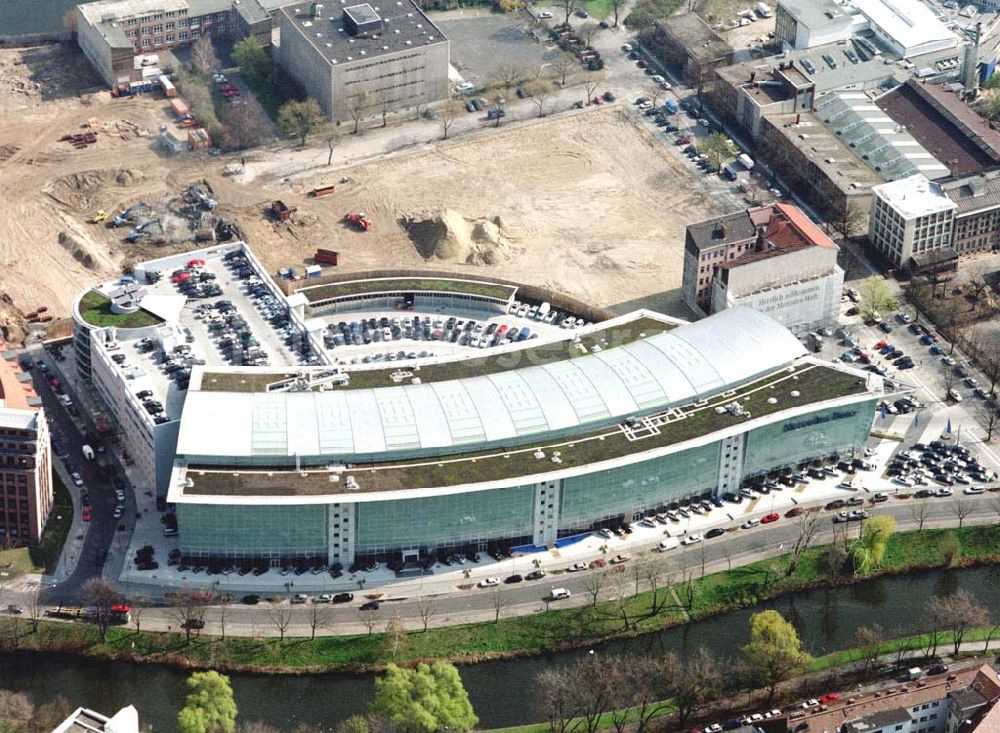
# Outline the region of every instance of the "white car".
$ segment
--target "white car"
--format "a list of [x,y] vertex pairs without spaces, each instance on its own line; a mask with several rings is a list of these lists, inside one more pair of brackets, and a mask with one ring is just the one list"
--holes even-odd
[[78,472],[72,472],[71,477],[73,482],[76,487],[82,487],[84,484],[83,480],[81,476]]
[[892,479],[893,483],[909,488],[911,488],[916,484],[910,478],[903,476],[897,476]]
[[115,492],[116,498],[119,502],[124,502],[125,500],[125,495],[123,490],[118,488]]
[[961,395],[956,389],[952,388],[948,390],[948,397],[954,401],[954,402],[959,403],[963,401],[963,399]]
[[642,110],[646,110],[650,109],[655,105],[650,101],[646,101],[638,104],[638,109]]
[[586,570],[588,567],[588,563],[581,561],[575,563],[566,569],[569,572],[576,572]]
[[490,576],[492,577],[486,577],[479,581],[478,587],[483,588],[494,587],[500,585],[500,579],[497,577]]
[[568,589],[564,588],[553,588],[547,599],[553,601],[558,600],[562,600],[567,599],[571,597],[571,593]]
[[710,123],[708,119],[704,118],[699,118],[696,123],[706,128],[710,126]]
[[963,493],[967,495],[977,495],[985,493],[985,488],[981,486],[969,486],[964,489]]
[[741,524],[741,529],[750,529],[755,527],[759,525],[760,521],[757,519],[749,519]]
[[549,19],[553,17],[553,13],[549,11],[543,11],[538,14],[539,19]]
[[703,538],[701,534],[692,534],[685,537],[681,540],[681,544],[687,546],[696,544],[702,541]]
[[117,505],[114,510],[113,515],[115,519],[121,518],[124,510],[122,505]]
[[465,81],[467,82],[462,82],[456,85],[455,90],[460,93],[470,92],[475,89],[475,85],[473,83]]
[[656,74],[651,77],[654,82],[661,83],[667,80],[661,75]]
[[668,91],[672,89],[672,85],[668,82],[664,80],[664,81],[659,82],[661,88]]
[[622,45],[621,50],[624,52],[629,53],[633,51],[633,46],[627,43]]
[[941,487],[933,491],[935,497],[943,498],[952,497],[953,493],[952,489],[947,487]]

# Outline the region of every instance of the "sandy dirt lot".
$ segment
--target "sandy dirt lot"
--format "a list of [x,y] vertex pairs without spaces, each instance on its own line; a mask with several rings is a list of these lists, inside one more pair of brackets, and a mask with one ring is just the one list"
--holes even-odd
[[[685,225],[719,212],[675,159],[612,108],[483,134],[475,139],[451,142],[431,150],[351,168],[293,183],[294,194],[281,194],[300,209],[296,217],[304,226],[280,227],[248,216],[245,231],[252,243],[277,236],[286,246],[269,246],[260,253],[271,269],[299,262],[320,245],[342,251],[342,269],[369,269],[374,267],[433,268],[495,276],[547,286],[595,303],[625,310],[638,304],[657,307],[673,314],[688,315],[679,298]],[[356,232],[339,222],[347,211],[364,210],[375,222],[371,232]],[[334,182],[341,176],[350,180],[334,194],[319,200],[303,196],[312,185]]]
[[[162,200],[195,181],[207,180],[220,204],[217,214],[235,221],[269,268],[306,264],[317,246],[341,250],[343,270],[391,267],[429,268],[478,273],[544,285],[598,304],[625,310],[642,304],[686,316],[679,294],[685,224],[718,213],[718,206],[701,194],[700,185],[660,145],[622,118],[614,107],[476,132],[462,138],[354,166],[301,168],[301,160],[318,152],[287,149],[254,152],[261,174],[223,178],[222,170],[240,157],[164,156],[149,134],[170,120],[165,99],[114,100],[88,72],[84,57],[65,45],[25,50],[0,50],[0,171],[5,205],[0,224],[0,327],[10,323],[2,298],[7,295],[22,312],[46,305],[55,316],[66,316],[80,287],[119,272],[126,261],[163,255],[172,249],[122,244],[122,232],[86,222],[98,208],[110,212],[136,202]],[[274,197],[299,208],[291,224],[276,224],[261,212]],[[375,141],[374,134],[343,142],[337,159],[357,160]],[[98,142],[80,150],[58,139],[91,123]],[[376,224],[371,232],[356,232],[343,223],[345,213],[365,210]],[[305,196],[312,186],[347,179],[334,195],[315,200]],[[403,140],[409,133],[403,128],[386,132]]]

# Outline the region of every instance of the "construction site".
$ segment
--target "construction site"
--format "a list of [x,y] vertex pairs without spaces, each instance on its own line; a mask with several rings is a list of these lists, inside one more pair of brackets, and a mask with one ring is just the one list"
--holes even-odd
[[[11,342],[24,339],[25,314],[43,307],[57,325],[81,285],[119,273],[133,262],[237,235],[248,241],[271,272],[312,265],[317,248],[339,253],[336,271],[426,268],[487,274],[559,290],[594,304],[623,310],[649,305],[672,315],[688,316],[679,296],[684,223],[721,214],[721,206],[681,183],[689,174],[614,106],[483,130],[442,143],[434,122],[414,123],[421,143],[396,154],[373,153],[374,134],[343,139],[329,167],[325,144],[296,149],[290,145],[245,154],[212,156],[205,152],[166,153],[155,132],[173,116],[168,99],[150,94],[116,100],[78,70],[85,67],[76,51],[62,45],[0,52],[0,171],[5,181],[5,215],[0,223],[0,325]],[[367,225],[348,219],[362,213]]]

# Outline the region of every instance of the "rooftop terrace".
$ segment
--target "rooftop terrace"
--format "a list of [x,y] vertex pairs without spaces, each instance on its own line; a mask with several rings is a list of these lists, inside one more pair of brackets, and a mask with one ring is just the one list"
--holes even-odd
[[112,312],[110,298],[96,290],[91,290],[81,298],[79,306],[80,315],[85,322],[96,327],[137,328],[152,326],[162,323],[162,319],[141,308],[137,312],[120,314]]
[[474,295],[494,298],[505,301],[509,300],[517,290],[516,286],[505,285],[480,281],[455,279],[393,278],[347,281],[303,288],[297,291],[305,296],[310,303],[346,296],[385,292],[435,292]]
[[[741,388],[643,418],[638,425],[619,424],[556,441],[539,442],[427,460],[353,465],[344,472],[356,480],[358,492],[375,492],[471,484],[530,476],[609,460],[673,445],[728,428],[749,420],[842,397],[861,395],[869,391],[864,376],[810,361],[772,373]],[[185,474],[193,484],[182,491],[189,496],[318,496],[344,492],[346,486],[327,470],[295,472],[284,469],[248,471],[243,468],[189,465]],[[745,411],[740,416],[716,410],[737,401]]]

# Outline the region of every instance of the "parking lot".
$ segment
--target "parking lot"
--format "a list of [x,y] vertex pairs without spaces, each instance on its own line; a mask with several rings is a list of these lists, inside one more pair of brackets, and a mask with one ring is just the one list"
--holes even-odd
[[321,334],[328,357],[333,363],[356,364],[402,361],[449,355],[469,355],[469,351],[483,351],[540,338],[547,341],[562,336],[585,322],[553,309],[541,313],[515,301],[510,313],[503,315],[492,315],[477,311],[456,311],[428,313],[406,312],[360,312],[340,315],[343,320],[331,319]]
[[530,34],[531,20],[523,10],[507,14],[499,14],[486,10],[471,8],[434,14],[433,20],[451,41],[451,63],[465,80],[480,86],[491,83],[496,77],[497,70],[502,66],[533,72],[563,53],[551,43],[541,44]]

